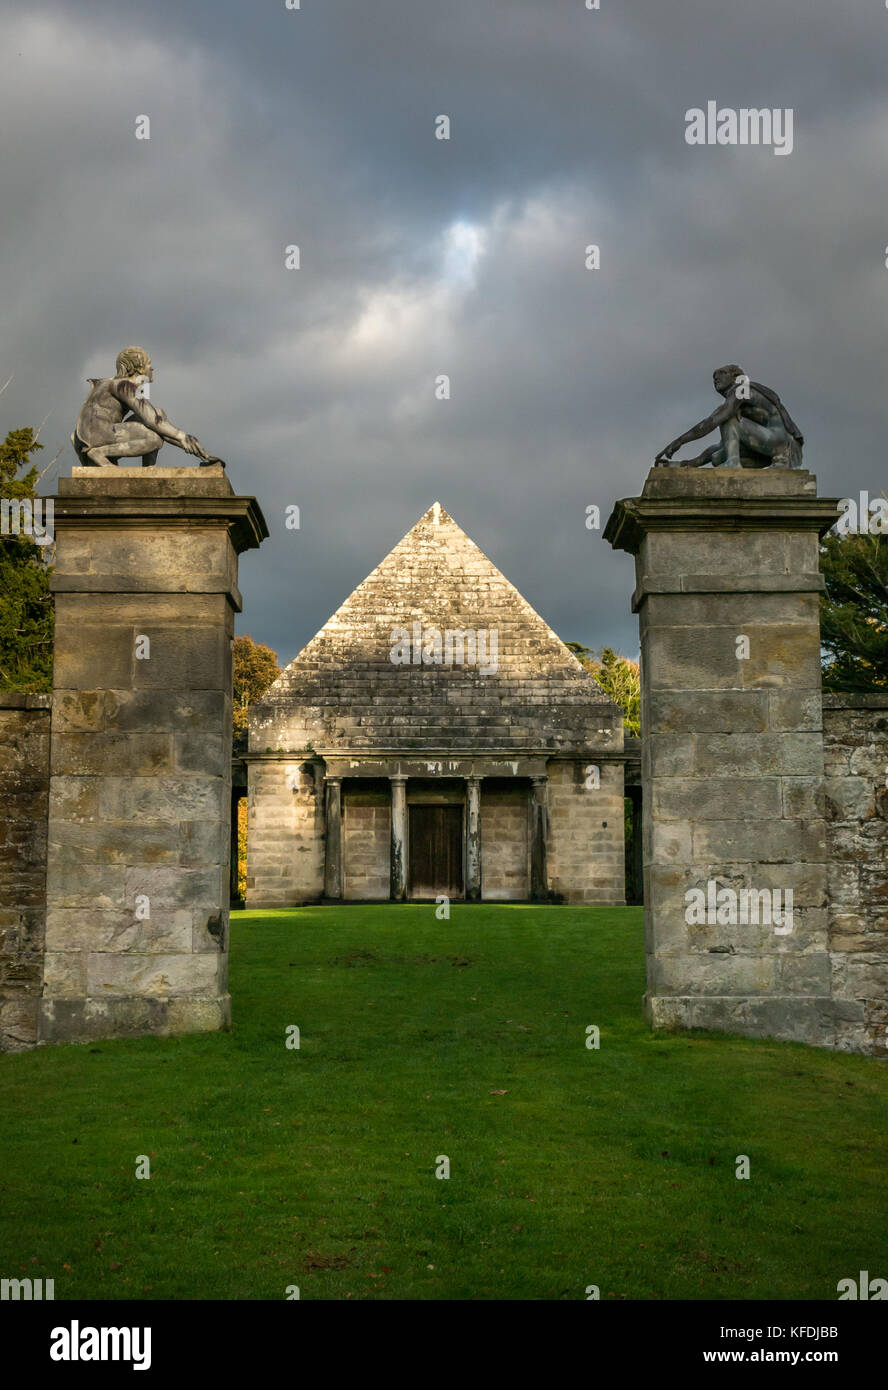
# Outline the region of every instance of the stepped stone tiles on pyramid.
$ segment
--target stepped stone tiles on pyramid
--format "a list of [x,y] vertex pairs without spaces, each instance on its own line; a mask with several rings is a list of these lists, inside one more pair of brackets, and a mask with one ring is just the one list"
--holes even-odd
[[[560,639],[437,501],[356,589],[274,683],[253,712],[251,747],[326,748],[346,740],[351,747],[546,748],[553,751],[598,743],[615,707]],[[422,662],[422,646],[434,628],[445,639],[448,631],[474,634],[478,658],[469,664],[470,645],[465,643],[466,661]],[[391,657],[398,633],[407,639],[408,655],[402,665]]]

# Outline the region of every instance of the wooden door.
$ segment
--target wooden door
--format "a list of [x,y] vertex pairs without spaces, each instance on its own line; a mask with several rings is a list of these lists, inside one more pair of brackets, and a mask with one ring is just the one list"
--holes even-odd
[[409,897],[432,898],[442,894],[452,898],[464,897],[463,858],[463,807],[459,805],[430,805],[417,804],[409,806]]

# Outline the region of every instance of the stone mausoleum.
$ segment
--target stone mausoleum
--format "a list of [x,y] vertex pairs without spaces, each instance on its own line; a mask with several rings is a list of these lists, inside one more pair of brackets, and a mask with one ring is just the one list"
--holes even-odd
[[550,628],[437,501],[294,659],[250,714],[247,904],[251,907],[281,907],[314,901],[429,900],[445,894],[450,899],[617,904],[624,903],[624,747],[622,713]]

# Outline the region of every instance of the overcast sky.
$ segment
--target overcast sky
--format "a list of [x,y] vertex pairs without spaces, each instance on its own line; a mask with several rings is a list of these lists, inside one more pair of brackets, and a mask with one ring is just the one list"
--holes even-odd
[[[156,365],[152,400],[226,461],[236,491],[258,496],[272,536],[240,561],[245,610],[237,625],[289,661],[436,498],[563,638],[637,653],[632,561],[585,527],[586,508],[639,492],[655,452],[714,408],[711,369],[732,360],[779,392],[806,436],[805,461],[827,494],[885,487],[888,189],[888,9],[878,0],[606,0],[596,12],[576,0],[305,0],[293,11],[280,0],[154,0],[150,7],[100,0],[33,6],[0,2],[0,274],[2,314],[0,431],[43,420],[44,460],[66,445],[44,491],[75,462],[68,438],[91,376],[109,375],[123,345],[145,346]],[[723,107],[793,108],[793,149],[687,145],[685,111],[711,100]],[[435,377],[450,375],[451,400],[435,400]],[[301,530],[284,529],[287,505],[301,507]],[[585,269],[587,244],[601,246],[601,269]],[[300,246],[301,270],[285,269],[285,247]],[[450,116],[451,140],[435,139],[436,116]],[[158,462],[177,467],[187,456],[167,445]],[[136,117],[150,116],[150,140],[136,139]]]

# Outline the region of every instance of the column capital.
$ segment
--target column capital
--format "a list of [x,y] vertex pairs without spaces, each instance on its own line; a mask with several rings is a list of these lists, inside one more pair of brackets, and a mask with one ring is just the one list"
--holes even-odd
[[[637,554],[644,538],[652,532],[693,530],[709,532],[748,530],[789,530],[814,531],[822,535],[839,516],[838,499],[817,497],[816,478],[805,470],[769,469],[692,469],[652,467],[640,496],[617,500],[602,535],[614,548]],[[717,542],[711,541],[713,559],[718,555]]]

